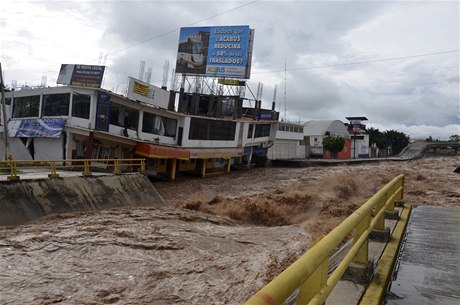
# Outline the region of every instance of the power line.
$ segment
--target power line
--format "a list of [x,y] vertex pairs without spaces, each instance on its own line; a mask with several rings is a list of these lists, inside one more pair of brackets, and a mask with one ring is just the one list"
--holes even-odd
[[[140,41],[119,49],[106,54],[105,55],[105,56],[110,55],[116,54],[116,53],[124,51],[134,47],[148,42],[168,35],[180,30],[181,27],[180,27],[168,31],[150,38]],[[194,22],[184,25],[184,27],[191,26],[217,17],[228,13],[242,8],[253,4],[257,2],[259,2],[259,0],[254,0],[254,1],[232,8],[222,12],[216,14]],[[39,79],[37,79],[29,81],[32,82],[36,81]],[[55,73],[51,74],[46,75],[48,76],[55,75],[53,74]]]
[[[337,67],[364,64],[380,62],[392,61],[397,60],[413,58],[430,56],[437,55],[452,53],[456,53],[460,51],[460,50],[451,50],[447,51],[442,51],[438,52],[421,54],[405,56],[396,57],[380,59],[364,61],[353,62],[336,64],[324,65],[305,67],[288,69],[287,71],[292,71],[309,70],[325,68],[333,67]],[[283,72],[286,70],[284,69],[280,70],[275,70],[259,72],[254,72],[251,74],[259,74],[270,73]]]
[[[110,53],[107,54],[111,55],[123,51],[148,42],[165,36],[180,30],[180,27],[179,27],[158,35],[142,41],[140,41],[128,46],[114,51]],[[185,25],[185,27],[195,25],[204,21],[206,21],[227,13],[234,11],[239,9],[253,4],[259,1],[260,0],[256,0],[239,6],[219,13],[191,23]]]

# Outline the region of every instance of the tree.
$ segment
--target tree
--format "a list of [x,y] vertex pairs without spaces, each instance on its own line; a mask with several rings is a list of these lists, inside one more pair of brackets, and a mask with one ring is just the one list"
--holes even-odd
[[386,149],[388,146],[388,141],[384,133],[379,131],[379,129],[375,129],[372,127],[368,129],[366,129],[366,133],[369,134],[369,143],[371,146],[374,142],[378,148],[381,149]]
[[449,141],[456,142],[460,141],[460,136],[456,134],[453,134],[455,135],[451,135],[449,138]]
[[392,151],[394,155],[398,154],[408,145],[410,141],[410,137],[403,133],[404,132],[399,132],[395,130],[389,130],[384,132],[385,137],[388,141],[389,145],[391,145]]
[[339,136],[335,137],[327,137],[323,139],[323,148],[331,152],[332,155],[335,160],[337,157],[338,152],[340,152],[343,148],[345,144],[345,138],[341,137],[342,136]]

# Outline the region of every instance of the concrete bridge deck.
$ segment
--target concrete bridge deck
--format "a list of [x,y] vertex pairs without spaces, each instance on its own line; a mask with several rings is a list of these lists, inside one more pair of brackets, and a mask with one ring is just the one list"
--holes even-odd
[[431,206],[420,206],[413,209],[411,218],[406,235],[406,241],[402,247],[399,265],[396,269],[396,280],[392,282],[391,287],[386,299],[388,305],[406,305],[413,304],[422,305],[427,304],[450,305],[460,305],[460,206],[449,207]]

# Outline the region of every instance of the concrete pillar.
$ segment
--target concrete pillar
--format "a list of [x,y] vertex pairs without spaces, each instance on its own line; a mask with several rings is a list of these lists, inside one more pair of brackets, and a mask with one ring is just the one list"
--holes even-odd
[[248,168],[249,170],[250,166],[252,159],[253,151],[253,147],[251,147],[251,151],[248,158],[247,168]]
[[172,159],[171,177],[171,180],[175,180],[176,174],[177,163],[177,159]]
[[207,159],[201,159],[202,161],[201,175],[204,179],[206,172],[206,167]]
[[92,158],[93,146],[94,133],[90,131],[89,136],[87,139],[87,142],[85,154],[85,159],[90,159]]
[[168,110],[173,111],[175,111],[175,106],[176,92],[173,90],[171,90],[170,93],[168,105]]
[[226,172],[229,173],[230,173],[231,162],[231,158],[228,158],[227,161],[226,168]]
[[187,113],[189,112],[188,105],[188,101],[186,100],[184,100],[184,88],[180,88],[179,95],[178,111],[180,112]]

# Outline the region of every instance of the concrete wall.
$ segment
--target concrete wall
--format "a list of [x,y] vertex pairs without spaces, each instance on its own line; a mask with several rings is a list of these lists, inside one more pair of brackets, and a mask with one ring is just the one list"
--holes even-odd
[[148,206],[164,206],[164,201],[147,178],[139,173],[114,176],[84,177],[73,177],[46,179],[0,182],[0,225],[16,225],[23,224],[47,215],[72,212],[109,209],[119,207]]
[[277,159],[289,159],[306,158],[306,153],[305,146],[299,145],[299,140],[279,140],[277,139],[274,143],[272,147],[269,148],[268,153],[268,158],[272,160]]

